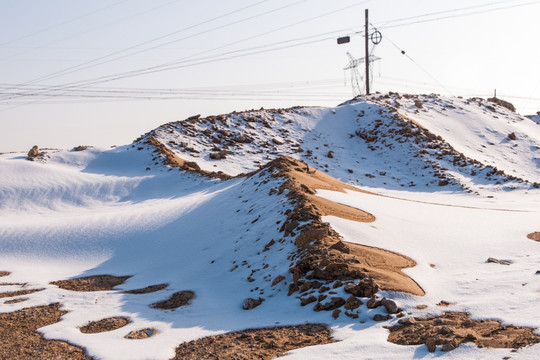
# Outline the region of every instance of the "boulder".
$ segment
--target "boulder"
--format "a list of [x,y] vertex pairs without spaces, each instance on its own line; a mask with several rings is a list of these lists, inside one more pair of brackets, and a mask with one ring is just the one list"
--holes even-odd
[[359,299],[352,295],[346,300],[344,308],[348,310],[353,310],[357,308],[363,304],[363,302]]
[[392,317],[391,315],[387,315],[375,314],[373,318],[374,321],[384,321],[392,319]]
[[395,302],[394,300],[383,298],[381,301],[381,303],[386,309],[389,314],[396,314],[399,312],[399,308]]
[[28,153],[28,159],[33,159],[39,155],[39,150],[37,145],[34,145]]
[[255,308],[261,304],[261,303],[265,300],[261,298],[257,299],[252,298],[249,298],[245,299],[242,306],[244,310],[250,310]]
[[358,284],[351,283],[347,283],[344,288],[345,292],[346,292],[358,297],[372,297],[379,290],[378,286],[373,279],[369,278],[360,280]]
[[434,338],[431,337],[426,339],[425,344],[429,352],[435,352],[436,348],[436,342]]

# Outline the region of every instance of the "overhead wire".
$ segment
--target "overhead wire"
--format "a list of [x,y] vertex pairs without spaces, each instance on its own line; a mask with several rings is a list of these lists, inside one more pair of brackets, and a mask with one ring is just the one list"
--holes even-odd
[[[175,61],[162,64],[147,68],[120,74],[113,78],[110,75],[93,79],[92,82],[83,82],[69,83],[58,86],[55,88],[67,89],[73,86],[82,84],[89,85],[117,80],[122,78],[143,75],[147,73],[170,70],[182,67],[197,65],[219,60],[220,61],[241,56],[252,55],[251,54],[278,50],[277,49],[265,50],[248,54],[232,56],[225,59],[213,59],[208,61],[204,61],[188,65],[175,66],[157,70],[160,66],[178,64],[182,61],[188,60],[190,57],[209,52],[238,43],[253,39],[277,31],[309,21],[333,14],[337,12],[343,11],[359,5],[369,1],[370,0],[365,0],[352,5],[348,6],[326,13],[322,14],[275,29],[259,34],[233,42],[187,57]],[[288,7],[308,0],[303,0],[274,10],[271,12]],[[306,45],[314,42],[306,42],[301,44],[291,45],[294,46]],[[285,46],[280,48],[286,48],[292,46]],[[326,39],[321,39],[317,41],[328,40]],[[1,100],[6,98],[0,98]]]
[[[209,49],[175,60],[166,62],[161,64],[117,74],[109,75],[104,76],[89,80],[75,82],[78,83],[92,83],[92,84],[112,81],[134,76],[138,76],[185,67],[185,66],[176,67],[175,65],[185,63],[185,61],[198,61],[196,60],[189,60],[194,57],[206,54],[227,47],[263,36],[310,21],[339,12],[347,10],[353,7],[358,6],[369,1],[370,0],[367,0],[348,6],[326,13],[322,14],[300,21],[268,31],[251,36]],[[293,6],[308,0],[302,0],[294,3],[253,16],[242,21],[248,20]],[[68,83],[59,86],[64,86],[69,87],[75,83]],[[203,32],[204,33],[222,28],[222,26]],[[47,80],[51,77],[39,79],[42,80]],[[122,56],[122,58],[133,55],[132,53],[131,55]],[[118,60],[120,58],[116,58],[112,60]]]
[[[96,64],[88,65],[110,57],[136,48],[186,31],[209,23],[248,9],[268,1],[269,0],[263,0],[246,6],[245,6],[209,19],[160,36],[152,39],[141,42],[124,49],[102,56],[62,70],[27,81],[23,84],[33,84],[39,81],[48,80],[71,73],[89,68],[134,55],[134,53]],[[219,27],[204,32],[214,31],[223,27]],[[231,24],[235,24],[239,22],[228,23]],[[137,53],[143,52],[148,50],[143,50]],[[308,0],[301,0],[306,1]]]
[[1,58],[0,57],[0,61],[6,60],[14,57],[35,51],[70,39],[78,37],[82,35],[87,34],[100,29],[131,19],[136,17],[156,10],[172,4],[181,0],[173,0],[168,2],[140,12],[100,25],[84,31],[69,35],[69,36],[46,43],[42,44],[39,46],[30,48],[20,52]]
[[[538,4],[540,3],[540,0],[534,0],[536,1],[531,1],[524,3],[490,9],[474,11],[466,13],[444,16],[409,22],[401,23],[394,25],[381,25],[378,29],[387,29],[416,24],[418,24],[448,19],[468,16],[487,13],[497,11],[531,5]],[[422,17],[420,16],[416,16],[411,18]],[[393,20],[389,22],[394,22]],[[430,15],[426,14],[425,16]],[[406,20],[406,18],[403,19]]]
[[[386,35],[385,34],[385,39],[389,41],[400,53],[406,57],[412,62],[427,75],[432,79],[442,88],[448,93],[453,96],[453,93],[443,84],[435,77],[422,66],[415,60],[404,50],[396,44]],[[373,28],[377,30],[377,27],[370,23],[370,24]]]
[[53,25],[47,27],[19,37],[17,38],[0,43],[0,48],[11,43],[28,38],[33,36],[62,26],[76,21],[95,14],[104,11],[121,4],[126,2],[130,0],[121,0],[103,7],[84,14]]

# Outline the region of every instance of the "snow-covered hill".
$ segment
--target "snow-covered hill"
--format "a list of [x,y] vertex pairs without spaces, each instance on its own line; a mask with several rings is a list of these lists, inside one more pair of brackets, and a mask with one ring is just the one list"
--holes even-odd
[[184,159],[197,162],[201,168],[210,171],[220,171],[233,175],[252,171],[277,156],[287,155],[303,160],[341,180],[352,184],[389,189],[413,188],[424,191],[441,191],[440,185],[446,184],[445,190],[457,190],[463,188],[469,190],[527,188],[540,181],[540,130],[530,119],[521,117],[501,106],[478,99],[443,98],[436,96],[402,96],[392,93],[388,95],[375,95],[350,101],[335,108],[294,108],[283,110],[259,110],[202,118],[196,117],[164,125],[145,135],[140,141],[153,137]]
[[[258,347],[283,352],[277,332],[272,338],[233,332],[254,328],[319,323],[329,325],[336,342],[287,347],[289,359],[312,359],[384,359],[441,358],[448,359],[539,358],[539,345],[528,345],[538,340],[540,241],[540,129],[535,123],[493,103],[471,99],[376,94],[367,98],[359,98],[332,108],[299,108],[249,111],[205,118],[196,117],[161,126],[128,145],[112,149],[87,149],[83,151],[48,151],[34,162],[26,160],[26,154],[0,154],[0,314],[59,302],[67,313],[59,321],[39,329],[47,339],[60,339],[80,347],[95,359],[169,359],[182,342],[187,352],[195,340],[210,336],[208,343],[220,343],[219,334],[233,333],[222,352],[251,338],[255,343],[234,356],[248,358]],[[390,326],[411,326],[427,316],[439,316],[446,312],[466,312],[470,318],[457,323],[441,319],[412,331],[420,336],[413,345],[400,345],[387,341]],[[66,287],[61,280],[109,274],[120,278],[116,287],[87,288],[92,278],[74,281],[78,286]],[[477,333],[475,320],[498,319],[505,327]],[[84,328],[106,318],[110,327],[89,333]],[[9,358],[26,349],[11,348],[0,344],[0,355]],[[428,337],[438,346],[434,354],[427,350]],[[535,328],[535,334],[506,325]],[[112,318],[126,322],[111,328]],[[137,339],[128,338],[132,334],[143,334]]]

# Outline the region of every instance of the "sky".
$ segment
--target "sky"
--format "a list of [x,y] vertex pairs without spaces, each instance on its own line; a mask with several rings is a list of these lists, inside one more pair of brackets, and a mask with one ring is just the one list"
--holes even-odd
[[[44,148],[70,148],[78,145],[109,146],[126,144],[159,125],[198,114],[203,116],[251,109],[302,106],[334,106],[353,97],[349,71],[342,69],[349,64],[348,51],[355,59],[364,57],[364,11],[369,8],[370,35],[377,29],[384,37],[379,45],[370,44],[370,53],[380,58],[372,64],[372,92],[427,93],[468,97],[492,97],[496,88],[498,97],[512,102],[523,116],[540,112],[540,49],[537,44],[540,1],[514,0],[453,0],[373,0],[369,1],[283,0],[186,1],[178,0],[96,0],[92,1],[54,0],[0,0],[0,152],[27,151],[34,145]],[[336,38],[350,35],[350,44],[337,45]],[[364,66],[359,66],[359,74],[363,76]]]

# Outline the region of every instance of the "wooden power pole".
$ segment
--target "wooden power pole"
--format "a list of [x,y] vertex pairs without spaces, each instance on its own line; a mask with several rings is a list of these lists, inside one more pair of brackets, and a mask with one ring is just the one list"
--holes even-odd
[[368,40],[369,36],[368,31],[368,9],[365,9],[365,67],[366,91],[366,95],[370,95],[369,80],[369,57]]

